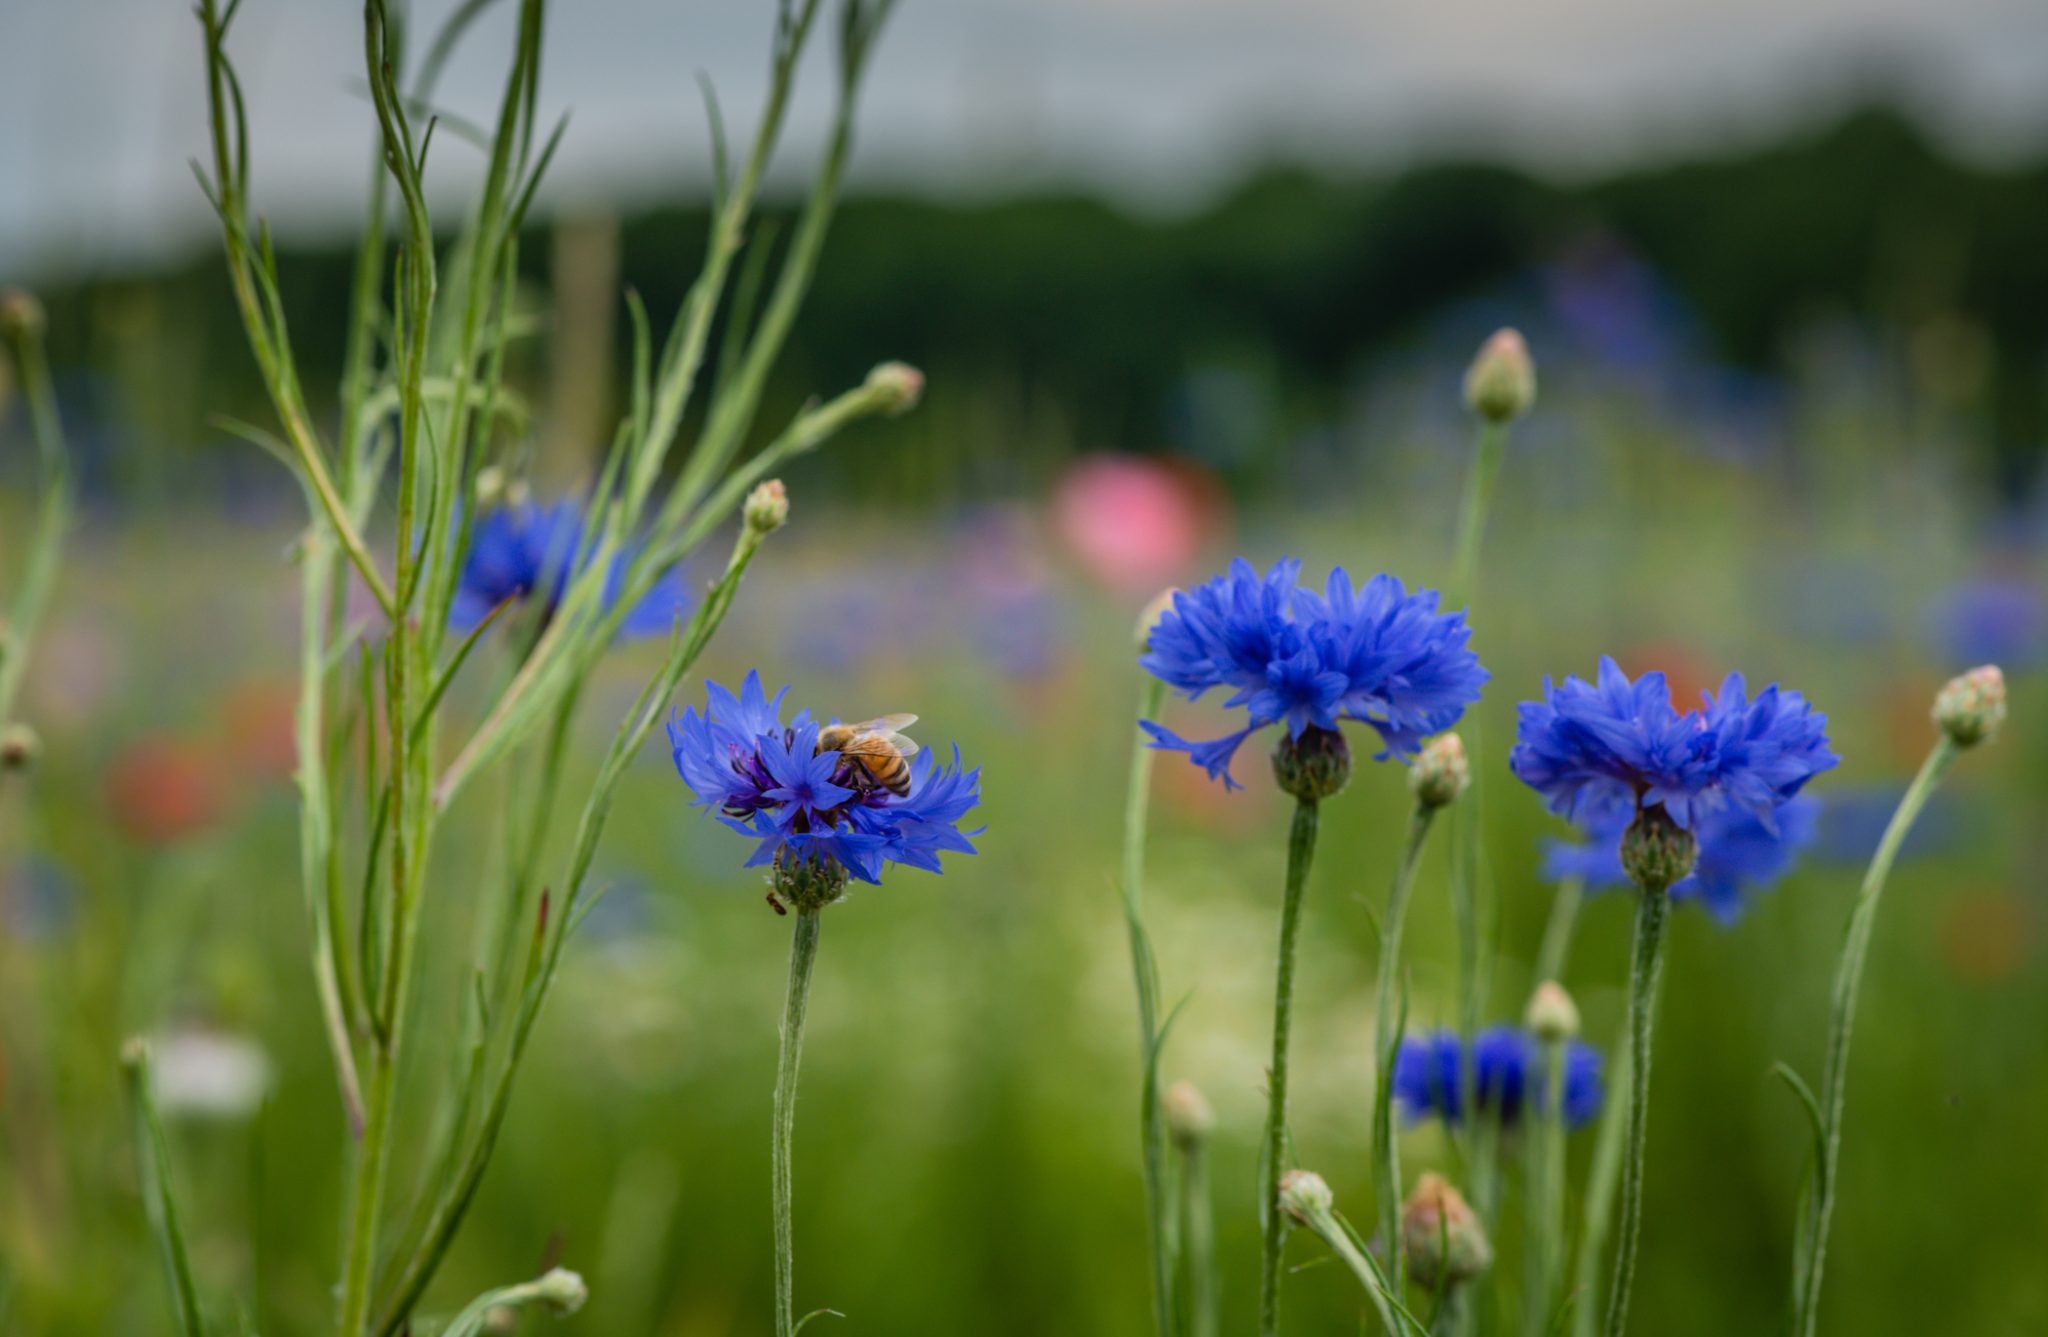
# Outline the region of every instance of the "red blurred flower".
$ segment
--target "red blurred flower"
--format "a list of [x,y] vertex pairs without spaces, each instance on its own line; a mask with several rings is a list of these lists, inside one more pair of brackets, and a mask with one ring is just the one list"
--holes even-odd
[[215,826],[223,816],[227,791],[217,755],[193,743],[156,734],[133,743],[114,756],[106,778],[107,801],[117,826],[132,839],[151,845],[166,845]]

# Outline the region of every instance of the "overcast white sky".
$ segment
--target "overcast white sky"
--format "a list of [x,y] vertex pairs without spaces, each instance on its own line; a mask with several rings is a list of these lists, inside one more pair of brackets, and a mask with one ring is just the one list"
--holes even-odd
[[[902,0],[866,97],[858,178],[943,191],[990,191],[1043,179],[1078,179],[1145,206],[1195,200],[1269,153],[1380,165],[1446,145],[1493,151],[1539,166],[1582,172],[1652,153],[1762,136],[1809,117],[1874,71],[1909,89],[1932,122],[1963,148],[1995,159],[2048,149],[2048,0]],[[0,273],[146,259],[193,245],[207,223],[186,162],[205,148],[200,51],[190,0],[0,0]],[[771,0],[556,0],[550,8],[543,104],[575,114],[552,180],[552,199],[653,199],[697,188],[705,178],[705,138],[693,75],[705,70],[717,84],[736,134],[744,134],[762,94]],[[245,0],[232,44],[249,96],[259,208],[288,229],[347,226],[366,171],[371,113],[359,94],[361,5],[354,0]],[[516,0],[503,0],[444,82],[443,103],[481,118],[499,85]],[[816,142],[829,72],[820,59],[795,114],[786,162]],[[449,190],[476,157],[448,137],[434,153]],[[439,21],[455,0],[417,0],[420,29]]]

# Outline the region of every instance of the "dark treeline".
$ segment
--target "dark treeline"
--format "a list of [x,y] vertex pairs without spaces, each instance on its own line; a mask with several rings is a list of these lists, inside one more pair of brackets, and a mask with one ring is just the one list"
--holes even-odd
[[[1895,112],[1870,110],[1774,146],[1562,186],[1497,166],[1441,163],[1382,180],[1342,180],[1289,169],[1265,172],[1199,212],[1169,219],[1136,217],[1079,194],[1043,194],[972,205],[905,198],[855,198],[844,205],[786,366],[790,386],[841,386],[883,357],[903,357],[932,371],[934,408],[947,396],[1058,405],[1067,439],[1142,451],[1163,443],[1165,398],[1190,366],[1252,355],[1292,403],[1334,403],[1351,367],[1422,336],[1433,313],[1504,286],[1579,237],[1605,235],[1649,263],[1696,313],[1712,356],[1767,371],[1782,359],[1788,334],[1817,313],[1846,315],[1879,329],[1908,330],[1931,319],[1961,318],[1990,337],[1986,438],[2008,483],[2023,481],[2048,435],[2048,166],[1993,171],[1956,161]],[[50,293],[60,354],[103,365],[137,361],[107,356],[103,314],[144,305],[157,339],[176,345],[146,431],[172,444],[214,439],[203,413],[222,406],[263,419],[218,262],[210,253],[162,276],[86,282],[83,291]],[[625,219],[619,237],[619,279],[642,294],[660,329],[677,306],[701,253],[706,218],[700,205]],[[283,264],[298,346],[314,372],[335,367],[351,257],[340,249],[295,251]],[[546,282],[552,251],[543,234],[523,249],[534,279]],[[131,343],[150,334],[114,319]]]

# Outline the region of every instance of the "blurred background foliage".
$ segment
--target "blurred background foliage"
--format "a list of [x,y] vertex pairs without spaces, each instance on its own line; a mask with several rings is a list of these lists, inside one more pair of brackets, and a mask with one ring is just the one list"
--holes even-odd
[[[915,416],[859,430],[789,474],[794,520],[762,557],[706,667],[728,683],[752,666],[842,715],[916,710],[927,746],[954,739],[984,771],[987,837],[941,879],[904,876],[831,912],[812,1016],[797,1156],[799,1304],[845,1310],[848,1332],[1130,1335],[1147,1325],[1129,975],[1112,879],[1135,679],[1129,619],[1159,585],[1198,579],[1235,552],[1441,581],[1468,441],[1456,381],[1478,340],[1502,322],[1528,333],[1544,387],[1508,458],[1473,623],[1494,682],[1473,723],[1503,950],[1491,1010],[1517,1017],[1548,902],[1533,856],[1558,826],[1504,769],[1515,701],[1610,649],[1631,669],[1664,668],[1685,697],[1732,668],[1796,684],[1831,714],[1844,766],[1815,787],[1828,809],[1816,854],[1734,930],[1682,915],[1668,972],[1638,1307],[1642,1330],[1678,1337],[1773,1330],[1781,1313],[1805,1125],[1769,1065],[1818,1069],[1828,975],[1862,859],[1931,735],[1925,709],[1945,674],[1996,657],[2013,678],[2011,736],[1960,768],[1895,879],[1867,982],[1825,1322],[1830,1331],[2033,1334],[2048,1328],[2044,907],[2048,518],[2033,482],[2048,429],[2048,166],[1989,170],[1942,155],[1898,115],[1876,109],[1770,147],[1563,184],[1480,163],[1426,165],[1373,181],[1275,168],[1190,214],[1133,216],[1076,193],[948,203],[868,195],[846,205],[780,385],[848,385],[884,356],[924,365],[931,390]],[[63,401],[91,504],[28,690],[47,758],[30,784],[0,787],[0,1330],[57,1335],[168,1330],[119,1111],[115,1050],[130,1031],[157,1035],[181,1188],[205,1291],[255,1331],[315,1332],[327,1319],[343,1174],[340,1121],[304,959],[290,768],[293,500],[288,480],[208,418],[263,415],[217,256],[154,272],[76,276],[44,286]],[[761,1331],[770,1299],[766,1126],[786,930],[656,748],[640,759],[600,856],[611,891],[571,949],[478,1209],[429,1301],[438,1312],[560,1257],[592,1282],[580,1332],[701,1335]],[[1222,1116],[1216,1169],[1227,1330],[1247,1326],[1256,1279],[1251,1196],[1284,812],[1260,783],[1231,797],[1171,762],[1159,772],[1150,910],[1168,998],[1189,997],[1164,1067],[1203,1085]],[[1297,1007],[1297,1143],[1354,1218],[1367,1219],[1373,929],[1407,792],[1395,767],[1367,766],[1326,815]],[[523,248],[541,334],[518,355],[538,479],[572,486],[607,433],[623,385],[621,283],[667,313],[702,242],[701,209],[556,218]],[[464,887],[503,847],[499,794],[478,790],[439,855],[430,951],[454,980],[476,931]],[[340,245],[282,257],[302,360],[332,370],[350,265]],[[1441,851],[1431,852],[1410,926],[1417,1025],[1448,1021],[1454,964]],[[1602,1049],[1619,1029],[1627,916],[1596,903],[1567,974]],[[1291,1331],[1353,1331],[1358,1297],[1336,1268],[1312,1268],[1288,1292]],[[622,648],[588,696],[586,767],[651,668],[650,650]],[[423,1048],[407,1089],[416,1111],[453,1077],[451,1055]],[[0,424],[0,475],[26,456],[18,408]],[[1447,1160],[1434,1131],[1415,1131],[1411,1168]],[[0,533],[17,534],[25,496],[0,490]]]

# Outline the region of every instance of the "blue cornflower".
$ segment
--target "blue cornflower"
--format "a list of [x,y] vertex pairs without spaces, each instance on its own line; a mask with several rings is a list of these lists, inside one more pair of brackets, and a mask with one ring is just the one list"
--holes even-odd
[[875,884],[888,862],[939,872],[941,852],[976,852],[958,822],[979,803],[979,771],[963,771],[956,746],[951,767],[939,766],[926,751],[912,758],[907,796],[881,785],[857,759],[817,747],[821,723],[802,710],[786,725],[781,714],[788,687],[768,698],[757,672],[749,672],[738,695],[707,681],[707,708],[702,714],[688,706],[667,725],[676,766],[698,805],[716,814],[720,822],[757,841],[746,867],[774,866],[779,874],[802,865],[842,882],[846,876]]
[[1282,722],[1294,741],[1311,729],[1336,732],[1341,719],[1367,724],[1380,735],[1387,755],[1412,756],[1426,738],[1455,724],[1489,676],[1467,646],[1470,633],[1462,614],[1440,614],[1435,591],[1408,593],[1397,578],[1380,574],[1356,590],[1342,568],[1332,571],[1321,594],[1298,586],[1299,561],[1285,558],[1263,576],[1241,558],[1228,571],[1190,592],[1179,592],[1151,632],[1141,666],[1194,700],[1218,686],[1234,689],[1224,705],[1247,710],[1246,727],[1211,741],[1189,741],[1151,720],[1142,723],[1159,748],[1184,751],[1213,777],[1238,787],[1229,769],[1236,750],[1252,732]]
[[1514,774],[1546,797],[1552,810],[1571,819],[1583,811],[1617,808],[1626,813],[1662,805],[1678,826],[1691,830],[1713,813],[1731,808],[1748,811],[1768,828],[1775,826],[1775,812],[1817,774],[1839,762],[1827,746],[1826,721],[1800,694],[1772,686],[1751,699],[1740,674],[1730,674],[1719,693],[1705,695],[1703,708],[1682,714],[1673,707],[1663,675],[1654,671],[1632,682],[1611,658],[1602,657],[1596,686],[1572,676],[1556,686],[1546,679],[1544,700],[1519,706],[1518,740],[1509,758]]
[[2019,577],[1991,575],[1959,584],[1944,593],[1930,611],[1929,624],[1945,664],[1956,669],[1996,663],[2008,672],[2039,666],[2048,656],[2048,599],[2037,584]]
[[[1404,1038],[1395,1058],[1392,1091],[1411,1121],[1434,1115],[1452,1126],[1463,1122],[1467,1082],[1476,1109],[1509,1127],[1517,1125],[1532,1101],[1541,1101],[1546,1074],[1540,1041],[1522,1028],[1503,1025],[1481,1030],[1467,1046],[1455,1031],[1441,1030]],[[1602,1098],[1602,1071],[1599,1051],[1577,1040],[1566,1043],[1562,1111],[1567,1128],[1580,1128],[1597,1114]]]
[[[450,614],[451,624],[459,630],[472,629],[504,601],[539,601],[544,616],[552,616],[569,584],[594,556],[585,540],[581,504],[569,498],[547,506],[528,500],[507,503],[485,512],[474,519]],[[622,620],[620,634],[631,637],[666,634],[690,598],[679,567],[671,570]],[[603,597],[608,606],[617,600],[628,559],[623,553],[612,561]]]
[[[1748,894],[1770,889],[1815,839],[1822,804],[1804,793],[1776,809],[1774,830],[1747,809],[1723,808],[1704,818],[1697,829],[1698,853],[1694,871],[1669,889],[1675,901],[1695,900],[1722,926],[1734,924],[1746,907]],[[1621,861],[1621,839],[1632,815],[1627,809],[1611,806],[1581,812],[1578,824],[1587,841],[1547,840],[1542,861],[1542,877],[1554,883],[1576,878],[1591,892],[1630,885]]]

